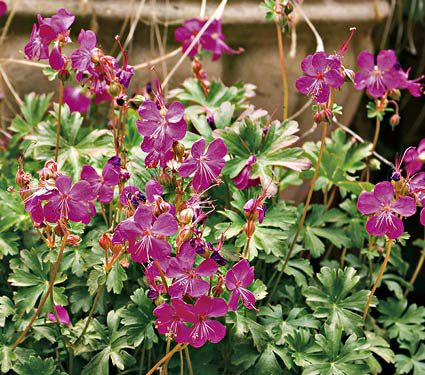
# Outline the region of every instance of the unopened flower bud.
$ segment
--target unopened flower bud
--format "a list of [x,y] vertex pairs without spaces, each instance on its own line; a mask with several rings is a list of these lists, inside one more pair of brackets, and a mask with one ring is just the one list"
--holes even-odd
[[130,264],[127,258],[124,258],[120,260],[120,265],[125,268],[128,268]]
[[67,229],[65,225],[60,221],[59,221],[54,229],[55,234],[61,237],[67,232]]
[[317,123],[315,124],[319,124],[323,122],[328,122],[328,123],[332,120],[333,116],[333,115],[332,111],[329,108],[325,108],[322,110],[317,111],[314,115],[314,121]]
[[59,70],[58,74],[58,78],[63,82],[65,82],[69,79],[70,75],[69,71],[66,69],[63,69]]
[[181,223],[185,224],[189,224],[192,221],[194,213],[192,208],[186,208],[180,212],[180,219]]
[[110,235],[106,233],[102,234],[98,241],[100,246],[105,250],[108,250],[112,248],[112,240]]
[[172,179],[171,178],[168,173],[164,172],[162,173],[161,173],[159,177],[159,181],[161,184],[166,186],[171,184]]
[[185,148],[183,144],[179,142],[174,142],[173,147],[173,151],[176,156],[176,157],[181,158],[183,157],[185,152]]
[[39,171],[40,180],[44,181],[55,178],[57,173],[57,163],[53,160],[47,160],[43,168]]
[[99,64],[103,56],[104,58],[104,52],[99,48],[95,48],[92,50],[91,57],[91,61],[95,64]]
[[179,247],[185,242],[191,239],[193,234],[191,229],[188,227],[183,227],[179,232],[176,241],[177,246]]
[[70,234],[69,234],[67,238],[66,243],[68,245],[75,246],[79,244],[81,240],[79,236],[78,235]]
[[389,92],[388,96],[392,99],[398,101],[400,99],[401,95],[401,93],[399,89],[393,89]]
[[400,122],[400,118],[399,114],[396,113],[394,114],[390,117],[390,125],[393,127],[397,126]]
[[116,97],[119,96],[122,90],[122,85],[118,83],[114,82],[112,82],[109,86],[109,93],[112,97]]
[[28,173],[24,172],[24,170],[20,168],[19,168],[15,176],[15,180],[18,186],[22,188],[27,188],[29,185],[31,181],[31,175]]
[[140,95],[137,95],[132,99],[134,103],[138,108],[141,104],[143,104],[145,100],[146,100],[144,96]]
[[156,196],[155,203],[154,211],[154,215],[158,217],[161,214],[169,212],[169,211],[171,207],[169,203],[165,201],[164,201],[162,197]]
[[250,238],[251,238],[255,231],[255,225],[254,221],[250,220],[248,220],[244,225],[243,230],[249,239]]

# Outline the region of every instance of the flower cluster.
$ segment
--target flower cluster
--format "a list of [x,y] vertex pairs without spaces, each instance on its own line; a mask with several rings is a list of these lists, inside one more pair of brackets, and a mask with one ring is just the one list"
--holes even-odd
[[[222,32],[222,19],[214,19],[212,22],[203,33],[198,42],[188,51],[188,56],[193,57],[197,55],[202,50],[208,51],[212,53],[212,60],[215,61],[220,58],[224,54],[239,54],[244,51],[240,47],[237,51],[231,48],[225,43],[225,38]],[[180,43],[181,43],[183,52],[186,52],[190,47],[193,41],[206,23],[207,19],[194,18],[189,20],[185,20],[180,27],[175,30],[175,40]]]
[[406,150],[402,158],[396,161],[395,165],[395,169],[392,174],[391,182],[387,181],[381,182],[377,184],[372,192],[363,192],[360,196],[358,202],[358,208],[361,213],[368,216],[368,220],[366,224],[366,229],[369,234],[375,236],[380,236],[385,235],[392,239],[398,238],[404,231],[403,219],[407,217],[413,216],[416,212],[417,205],[421,207],[420,221],[422,225],[425,225],[425,175],[424,167],[425,159],[425,139],[423,139],[417,148],[413,147]]
[[[127,186],[121,195],[122,201],[128,208],[129,217],[118,224],[112,238],[112,245],[126,245],[133,261],[144,265],[146,281],[150,289],[148,293],[149,298],[159,302],[168,297],[170,302],[161,303],[153,312],[158,318],[155,323],[160,334],[166,334],[180,343],[188,343],[195,347],[200,347],[208,341],[215,343],[221,341],[225,334],[225,327],[219,322],[210,318],[225,316],[229,308],[236,311],[239,299],[247,309],[255,309],[255,295],[247,289],[254,279],[254,270],[246,260],[241,260],[226,273],[223,267],[228,262],[220,255],[223,240],[216,247],[203,239],[202,223],[209,213],[203,210],[211,208],[211,202],[204,200],[196,193],[178,208],[164,199],[163,188],[159,182],[152,180],[146,184],[144,193],[134,186]],[[208,151],[221,147],[219,138],[213,142],[206,153],[206,163],[211,161]],[[230,293],[228,305],[221,296],[224,292],[223,284]],[[194,155],[204,155],[204,147],[195,146],[200,150]],[[205,177],[200,175],[199,183],[204,188]],[[196,166],[196,162],[189,159],[188,164]],[[171,243],[175,239],[175,253]],[[197,189],[198,181],[192,185]]]
[[421,97],[423,87],[420,82],[423,78],[423,76],[416,79],[410,80],[409,75],[410,69],[404,71],[397,59],[395,51],[391,50],[382,50],[377,54],[376,61],[373,54],[367,51],[363,51],[357,56],[357,61],[360,71],[355,74],[354,81],[355,88],[358,90],[366,89],[367,94],[376,99],[388,96],[393,90],[400,89],[407,89],[413,97]]
[[[121,67],[116,58],[105,54],[102,49],[96,47],[97,41],[95,33],[90,30],[81,30],[78,37],[79,48],[75,49],[68,57],[62,53],[63,47],[71,42],[69,35],[71,26],[75,20],[75,16],[65,9],[59,9],[56,15],[49,18],[38,17],[38,24],[34,24],[30,39],[24,48],[25,57],[30,60],[48,60],[51,67],[59,72],[59,77],[65,81],[70,76],[69,67],[75,72],[77,80],[88,87],[99,99],[114,97],[123,94],[135,72],[133,67],[129,65],[126,51],[121,51],[123,55],[123,62]],[[116,43],[121,47],[118,38]]]
[[31,178],[22,179],[22,169],[18,170],[16,181],[21,188],[20,193],[24,200],[25,210],[30,213],[33,220],[37,226],[42,227],[46,222],[51,223],[62,223],[68,221],[81,222],[88,225],[90,218],[96,214],[94,203],[97,199],[100,203],[109,203],[113,198],[113,191],[115,186],[118,185],[120,178],[120,159],[116,156],[107,161],[100,177],[92,166],[83,166],[81,174],[81,180],[73,184],[71,177],[62,174],[57,171],[57,166],[55,162],[50,160],[46,163],[44,168],[40,171],[39,182],[38,186],[30,187]]

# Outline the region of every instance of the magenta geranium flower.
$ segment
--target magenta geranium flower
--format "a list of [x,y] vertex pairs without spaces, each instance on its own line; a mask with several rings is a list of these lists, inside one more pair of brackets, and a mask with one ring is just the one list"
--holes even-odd
[[50,195],[54,194],[55,188],[48,188],[44,187],[39,189],[38,189],[28,197],[24,201],[24,205],[25,211],[30,213],[32,219],[35,223],[39,224],[43,222],[45,218],[43,209],[42,202],[50,197]]
[[112,201],[114,193],[114,187],[119,184],[120,178],[120,157],[114,156],[108,160],[102,172],[102,176],[99,176],[95,169],[89,165],[83,165],[81,173],[81,179],[89,182],[97,198],[100,203],[108,203]]
[[265,215],[266,211],[266,207],[260,200],[256,199],[251,199],[246,202],[246,203],[243,208],[244,211],[246,215],[253,215],[257,217],[260,224],[263,222]]
[[148,153],[145,158],[145,166],[148,168],[154,168],[159,164],[161,168],[165,168],[168,162],[172,159],[174,155],[172,150],[163,151],[159,151],[154,148],[153,144],[149,138],[150,137],[145,137],[143,143],[142,141],[141,147],[143,151]]
[[241,48],[235,50],[229,47],[225,42],[225,37],[222,32],[222,19],[217,19],[212,22],[208,28],[206,33],[203,34],[200,41],[203,48],[208,51],[212,52],[212,61],[216,61],[218,59],[224,54],[239,54],[245,51]]
[[311,96],[318,103],[324,103],[328,101],[330,93],[330,88],[338,89],[344,84],[344,78],[340,72],[341,63],[339,59],[333,58],[329,58],[325,52],[317,52],[313,54],[306,56],[301,63],[301,67],[305,75],[296,79],[296,88],[300,93]]
[[83,180],[72,185],[72,180],[70,176],[61,175],[56,178],[56,189],[51,192],[47,198],[48,202],[43,208],[44,215],[47,221],[52,222],[56,222],[63,218],[76,222],[81,222],[85,224],[89,224],[92,211],[90,203],[95,197],[93,190],[89,183]]
[[359,198],[357,206],[361,213],[369,216],[366,226],[366,230],[370,235],[377,236],[387,235],[390,239],[396,239],[403,233],[404,229],[402,218],[414,215],[416,211],[416,204],[414,198],[407,196],[402,196],[397,199],[394,198],[394,189],[392,184],[387,181],[376,184],[373,192],[362,192]]
[[421,202],[422,208],[420,214],[420,222],[424,227],[425,225],[425,195],[424,193],[424,197]]
[[171,301],[171,305],[164,303],[154,309],[153,313],[157,318],[155,321],[155,326],[160,334],[163,334],[174,339],[177,343],[185,343],[189,342],[190,328],[185,323],[184,318],[190,314],[189,306],[181,300],[174,298]]
[[191,308],[191,314],[187,314],[186,320],[194,324],[193,325],[190,330],[190,343],[192,346],[197,348],[203,346],[208,341],[214,343],[218,343],[225,337],[226,329],[224,325],[217,321],[208,318],[225,316],[228,311],[228,307],[225,301],[221,298],[214,298],[206,296],[201,296]]
[[0,17],[1,17],[7,12],[8,8],[6,2],[2,1],[0,1]]
[[246,189],[250,187],[259,185],[261,183],[259,178],[255,178],[255,179],[250,178],[250,174],[253,166],[256,162],[257,159],[255,155],[251,155],[247,160],[245,165],[240,173],[235,177],[232,180],[238,189],[242,190]]
[[209,258],[205,260],[197,267],[193,269],[196,254],[191,247],[187,246],[188,247],[181,247],[179,252],[176,257],[171,259],[166,272],[167,277],[175,279],[175,281],[170,285],[169,290],[170,296],[180,298],[187,294],[192,297],[198,297],[207,293],[210,287],[210,283],[201,278],[214,275],[217,271],[217,266],[213,259]]
[[[24,53],[26,58],[31,60],[36,59],[49,59],[49,44],[56,40],[62,43],[69,43],[69,29],[76,17],[71,13],[64,9],[59,9],[56,15],[49,18],[44,18],[38,14],[38,25],[34,24],[28,43],[24,47]],[[61,68],[61,62],[63,58],[57,45],[52,51],[51,63],[53,63],[53,68],[56,69],[57,67]]]
[[[242,49],[234,50],[225,43],[225,38],[222,32],[222,20],[219,19],[212,22],[202,35],[200,39],[189,52],[188,56],[193,57],[199,52],[201,47],[205,50],[212,52],[212,60],[215,61],[223,54],[238,54],[244,51]],[[180,43],[181,43],[183,52],[187,51],[190,45],[207,21],[207,19],[194,18],[189,20],[185,20],[180,27],[175,30],[175,40]]]
[[[70,326],[72,325],[67,309],[64,307],[59,305],[55,305],[54,307],[56,311],[56,313],[59,319],[59,323]],[[48,314],[48,319],[51,321],[56,322],[57,320],[55,313],[51,312],[49,313]]]
[[222,139],[218,138],[211,142],[206,151],[206,143],[204,139],[200,139],[192,145],[191,152],[191,156],[183,162],[178,171],[181,177],[188,177],[194,173],[192,184],[193,188],[197,191],[203,190],[209,187],[212,183],[216,181],[222,170],[225,164],[224,158],[227,153],[227,148]]
[[181,103],[175,102],[170,105],[168,109],[164,108],[159,110],[155,102],[151,100],[146,100],[140,107],[138,111],[141,119],[136,122],[139,133],[145,137],[141,146],[143,151],[150,152],[154,150],[165,153],[171,149],[173,142],[183,139],[186,133],[187,124],[184,118],[184,107]]
[[134,216],[121,222],[116,228],[112,240],[114,244],[129,242],[129,250],[132,260],[139,263],[145,263],[151,258],[157,260],[163,259],[171,253],[171,247],[165,238],[175,234],[178,228],[177,222],[174,216],[168,213],[161,214],[156,219],[152,212],[152,207],[144,205],[140,205],[136,210]]
[[403,80],[401,75],[395,68],[398,64],[397,58],[395,52],[392,50],[383,50],[378,53],[376,62],[373,54],[367,51],[363,51],[358,55],[357,62],[361,70],[356,73],[354,80],[355,88],[358,90],[366,89],[368,95],[377,98],[384,96],[389,91],[396,88],[400,88],[403,84]]
[[[198,18],[194,18],[189,20],[185,20],[182,24],[182,26],[176,29],[174,35],[176,41],[182,44],[182,48],[183,52],[186,52],[193,40],[201,29],[206,21]],[[188,56],[192,57],[196,55],[199,50],[200,42],[199,42],[189,51]]]
[[91,101],[89,97],[82,93],[80,89],[76,87],[65,87],[63,101],[68,105],[71,112],[85,113],[89,110]]
[[70,57],[72,64],[72,68],[80,72],[83,72],[92,68],[93,67],[92,56],[93,51],[96,47],[97,40],[96,35],[93,31],[81,29],[78,38],[78,42],[81,47],[73,51]]
[[407,71],[404,71],[401,66],[398,64],[394,67],[396,71],[397,70],[402,81],[400,85],[400,88],[407,89],[413,97],[421,97],[423,94],[423,89],[424,85],[420,82],[424,79],[425,76],[423,75],[415,79],[409,79],[409,76],[411,68],[407,69]]
[[234,311],[236,311],[238,304],[239,298],[241,298],[243,304],[246,308],[250,309],[254,309],[255,305],[256,299],[253,293],[246,288],[253,282],[254,278],[254,267],[250,266],[249,262],[245,258],[233,266],[226,274],[225,281],[227,289],[231,292],[228,304],[230,308]]

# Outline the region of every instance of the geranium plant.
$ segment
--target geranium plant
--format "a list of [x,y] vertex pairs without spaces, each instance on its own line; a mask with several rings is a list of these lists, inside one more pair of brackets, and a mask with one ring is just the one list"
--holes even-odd
[[[425,226],[425,139],[390,162],[376,152],[381,123],[398,124],[400,95],[422,96],[422,77],[410,79],[410,68],[402,67],[394,50],[381,50],[376,57],[368,50],[358,53],[358,67],[345,66],[344,57],[356,32],[353,28],[337,52],[313,51],[302,60],[295,88],[288,87],[282,33],[294,28],[293,13],[298,10],[306,17],[298,1],[265,1],[266,18],[276,24],[284,90],[283,118],[254,107],[249,101],[255,94],[254,86],[238,82],[229,87],[209,78],[202,61],[244,53],[242,48],[230,48],[222,31],[223,0],[213,15],[186,20],[176,28],[174,36],[182,56],[177,66],[191,59],[193,76],[168,92],[169,75],[136,91],[130,83],[142,70],[132,65],[119,37],[114,38],[121,58],[106,54],[93,30],[74,30],[75,15],[63,8],[51,17],[38,16],[23,52],[27,60],[45,62],[45,76],[58,83],[58,96],[27,94],[20,111],[9,127],[9,146],[2,156],[0,234],[2,294],[0,298],[0,368],[2,373],[33,374],[304,374],[345,375],[391,373],[420,375],[425,372],[425,307],[407,301],[425,258],[424,239],[414,239],[423,252],[412,272],[404,258],[409,240],[407,220],[417,227]],[[369,100],[368,116],[376,119],[375,135],[370,144],[339,122],[338,92],[345,84],[364,91]],[[298,123],[288,116],[288,94],[303,95],[312,102],[312,119],[321,132],[321,141],[302,143]],[[281,198],[286,187],[304,183],[310,187],[299,203]],[[373,183],[374,170],[381,161],[390,179]]]

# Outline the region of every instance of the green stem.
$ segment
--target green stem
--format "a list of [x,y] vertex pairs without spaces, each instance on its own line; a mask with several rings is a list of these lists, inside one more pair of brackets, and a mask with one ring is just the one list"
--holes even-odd
[[189,375],[193,375],[194,374],[193,371],[192,362],[191,362],[189,350],[187,346],[185,346],[184,351],[185,351],[185,355],[188,367]]
[[56,131],[56,137],[55,158],[55,162],[59,161],[58,160],[59,151],[60,145],[60,136],[61,120],[61,116],[63,101],[64,89],[64,85],[62,80],[59,80],[59,103],[57,124]]
[[45,304],[51,293],[52,292],[56,276],[58,271],[65,247],[68,236],[68,232],[65,232],[64,236],[62,240],[58,256],[52,272],[50,278],[48,288],[45,294],[40,302],[39,306],[32,317],[24,330],[13,345],[12,350],[16,349],[26,336],[31,328],[35,320],[36,320]]
[[97,307],[100,300],[100,298],[104,290],[105,286],[105,284],[101,284],[98,288],[94,301],[89,313],[87,320],[83,329],[80,335],[77,339],[73,345],[75,346],[78,342],[79,343],[85,334],[91,321]]
[[280,64],[281,69],[281,73],[283,88],[283,118],[284,120],[288,118],[288,82],[286,66],[284,51],[283,44],[282,31],[277,22],[276,25],[276,29],[278,44]]
[[364,320],[366,319],[371,302],[375,292],[379,284],[386,269],[388,262],[390,258],[391,251],[392,249],[393,239],[389,239],[387,243],[387,246],[386,253],[384,261],[381,266],[379,273],[371,290],[369,294],[368,300],[365,307],[362,318]]
[[316,181],[317,180],[322,158],[324,152],[327,129],[328,124],[325,122],[322,127],[321,142],[317,161],[316,162],[313,178],[310,184],[310,187],[305,204],[303,213],[298,225],[296,232],[292,241],[289,247],[287,255],[285,259],[281,270],[278,276],[273,289],[269,296],[268,301],[270,301],[276,290],[283,275],[287,265],[291,257],[293,250],[305,221],[314,189]]
[[414,284],[417,278],[424,263],[425,259],[425,247],[421,252],[421,256],[416,266],[416,268],[414,272],[404,293],[404,297],[407,297],[408,293],[412,290]]

